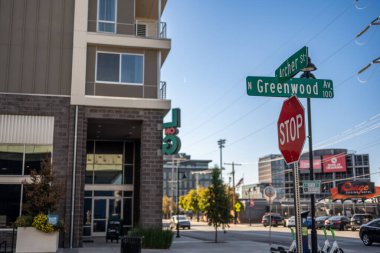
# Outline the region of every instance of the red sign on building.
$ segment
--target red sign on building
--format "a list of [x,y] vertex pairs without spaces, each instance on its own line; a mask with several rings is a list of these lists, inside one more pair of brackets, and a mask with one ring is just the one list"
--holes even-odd
[[[309,169],[310,167],[310,161],[308,160],[300,160],[300,164],[299,168],[302,169]],[[321,159],[319,159],[313,158],[313,168],[316,169],[321,169],[322,165],[321,167]]]
[[346,155],[343,153],[339,153],[341,154],[333,155],[324,155],[323,158],[323,169],[324,173],[341,172],[346,172]]
[[305,140],[305,122],[304,109],[302,105],[296,96],[293,96],[288,99],[284,101],[277,124],[278,128],[278,136],[279,148],[287,164],[298,162],[302,151]]

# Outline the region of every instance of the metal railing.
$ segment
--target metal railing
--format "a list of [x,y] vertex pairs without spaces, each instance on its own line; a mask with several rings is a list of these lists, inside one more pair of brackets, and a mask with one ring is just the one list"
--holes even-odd
[[114,25],[114,31],[100,31],[98,25],[98,20],[88,20],[88,32],[95,32],[107,34],[113,34],[122,35],[135,36],[144,38],[157,39],[167,39],[167,26],[166,22],[160,22],[145,20],[138,20],[134,23],[118,23],[106,22],[110,26]]
[[160,81],[160,99],[166,99],[166,85],[167,85],[165,81]]

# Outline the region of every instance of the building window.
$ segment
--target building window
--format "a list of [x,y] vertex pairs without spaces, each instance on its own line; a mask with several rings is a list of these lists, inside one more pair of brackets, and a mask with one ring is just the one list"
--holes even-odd
[[12,224],[20,214],[21,189],[21,185],[19,184],[8,184],[4,185],[0,185],[0,228],[7,227],[11,227]]
[[96,81],[99,82],[111,83],[126,84],[136,84],[141,85],[143,84],[144,64],[144,56],[136,54],[123,54],[115,53],[97,52],[97,60]]
[[98,0],[98,14],[97,31],[102,32],[108,32],[115,33],[116,31],[116,4],[116,0]]

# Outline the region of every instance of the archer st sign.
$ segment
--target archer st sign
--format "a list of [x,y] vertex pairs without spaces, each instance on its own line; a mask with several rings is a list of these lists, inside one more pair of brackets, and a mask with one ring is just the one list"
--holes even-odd
[[289,97],[294,95],[300,98],[334,98],[333,85],[332,80],[319,79],[315,79],[293,78],[286,81],[282,81],[276,77],[269,77],[251,76],[246,77],[247,93],[250,96],[258,96],[281,97]]

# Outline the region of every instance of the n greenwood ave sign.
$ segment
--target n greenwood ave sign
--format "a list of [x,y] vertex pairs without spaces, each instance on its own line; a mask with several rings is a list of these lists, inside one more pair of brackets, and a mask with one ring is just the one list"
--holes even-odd
[[273,77],[248,76],[246,79],[247,91],[248,96],[258,96],[281,97],[289,97],[294,95],[300,98],[334,98],[333,84],[332,80],[318,79],[313,79],[293,78],[286,81],[281,81],[281,78]]
[[275,72],[275,76],[279,78],[281,80],[288,80],[288,79],[293,77],[294,76],[304,68],[307,66],[308,62],[308,48],[305,46],[299,50],[291,56],[283,63],[281,64],[279,68],[277,68]]

